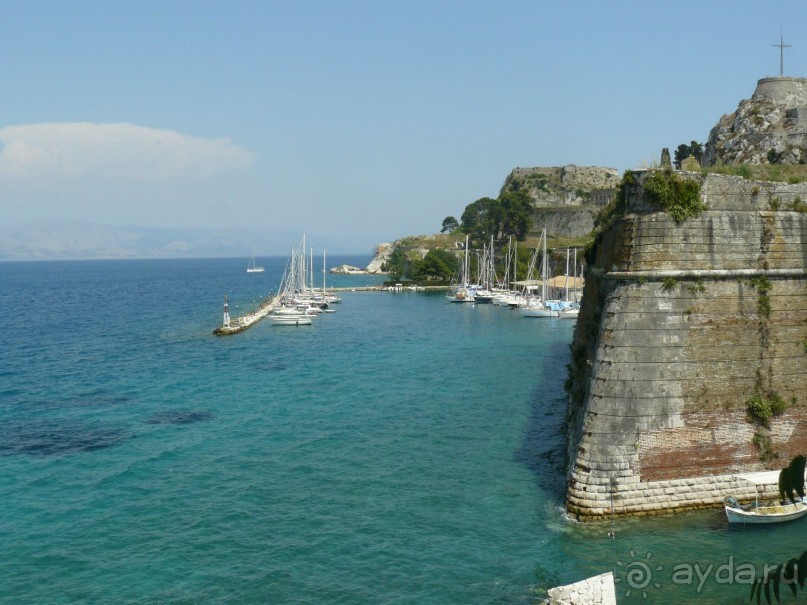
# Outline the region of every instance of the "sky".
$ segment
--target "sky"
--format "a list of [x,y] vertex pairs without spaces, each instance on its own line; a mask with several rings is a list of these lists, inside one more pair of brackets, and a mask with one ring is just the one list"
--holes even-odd
[[496,197],[507,174],[515,167],[579,165],[632,169],[657,163],[662,148],[706,139],[719,118],[752,94],[758,78],[779,74],[779,35],[784,37],[785,76],[807,76],[807,42],[797,34],[807,23],[807,3],[709,0],[666,2],[631,1],[401,0],[195,0],[0,0],[0,225],[22,225],[37,221],[68,221],[164,228],[245,227],[268,235],[257,251],[269,246],[270,234],[307,232],[360,253],[407,235],[437,233],[445,216],[460,216],[466,205],[483,196]]

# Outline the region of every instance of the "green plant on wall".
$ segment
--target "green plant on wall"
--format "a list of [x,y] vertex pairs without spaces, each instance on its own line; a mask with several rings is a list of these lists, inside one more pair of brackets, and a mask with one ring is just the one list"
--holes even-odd
[[750,420],[756,424],[766,428],[770,428],[770,422],[772,418],[781,415],[788,407],[787,403],[783,400],[775,393],[771,393],[766,399],[759,394],[756,394],[747,400],[746,405],[747,414]]
[[771,308],[769,293],[771,289],[771,280],[765,276],[757,276],[749,280],[749,284],[757,290],[758,294],[758,312],[761,317],[770,318]]
[[697,216],[707,208],[700,198],[700,183],[692,179],[682,178],[671,170],[655,171],[644,183],[643,188],[650,199],[663,207],[668,214],[677,222],[682,222],[689,218]]
[[746,401],[746,411],[748,420],[757,426],[751,442],[760,450],[760,461],[768,463],[778,458],[778,453],[774,450],[772,439],[769,433],[770,425],[772,419],[781,415],[789,405],[775,393],[770,393],[766,398],[757,393]]
[[705,292],[706,290],[703,280],[697,279],[694,285],[688,286],[688,289],[691,294],[700,294]]
[[674,289],[678,282],[675,277],[669,276],[671,277],[665,277],[662,282],[662,289],[664,292],[668,292]]

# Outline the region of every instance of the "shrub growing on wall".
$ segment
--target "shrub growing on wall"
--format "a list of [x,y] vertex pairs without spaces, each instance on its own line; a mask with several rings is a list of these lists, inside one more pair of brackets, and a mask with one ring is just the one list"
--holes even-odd
[[706,207],[700,197],[700,183],[691,179],[684,179],[671,170],[655,171],[644,183],[643,188],[652,201],[663,207],[668,214],[677,222],[682,222],[688,218],[698,216]]

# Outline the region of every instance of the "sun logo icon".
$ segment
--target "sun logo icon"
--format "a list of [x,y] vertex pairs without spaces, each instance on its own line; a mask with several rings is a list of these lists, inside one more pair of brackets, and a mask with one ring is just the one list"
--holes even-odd
[[629,597],[635,590],[638,595],[641,591],[642,598],[646,599],[648,596],[647,588],[651,585],[657,589],[661,589],[661,584],[657,582],[653,581],[653,571],[663,571],[663,566],[659,565],[652,569],[650,560],[653,553],[647,552],[643,560],[636,560],[636,552],[631,549],[630,554],[632,560],[625,564],[621,561],[616,562],[617,567],[624,568],[624,577],[615,577],[615,584],[622,582],[626,583],[625,596]]

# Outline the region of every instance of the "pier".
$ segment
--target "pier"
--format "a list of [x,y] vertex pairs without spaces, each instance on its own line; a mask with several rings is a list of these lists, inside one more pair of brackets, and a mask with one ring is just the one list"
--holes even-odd
[[[235,319],[231,319],[229,313],[229,307],[228,298],[225,294],[224,307],[223,323],[213,331],[213,335],[230,335],[245,331],[269,315],[279,307],[281,296],[277,294],[262,301],[257,310],[241,316]],[[334,292],[357,291],[382,291],[382,286],[360,286],[358,287],[332,288],[328,290]]]
[[280,302],[280,295],[276,295],[268,298],[263,301],[256,311],[251,312],[239,317],[234,320],[230,320],[229,311],[228,299],[225,294],[224,305],[224,314],[223,325],[215,329],[213,333],[216,335],[226,335],[235,334],[246,330],[254,325],[267,316],[279,306]]

